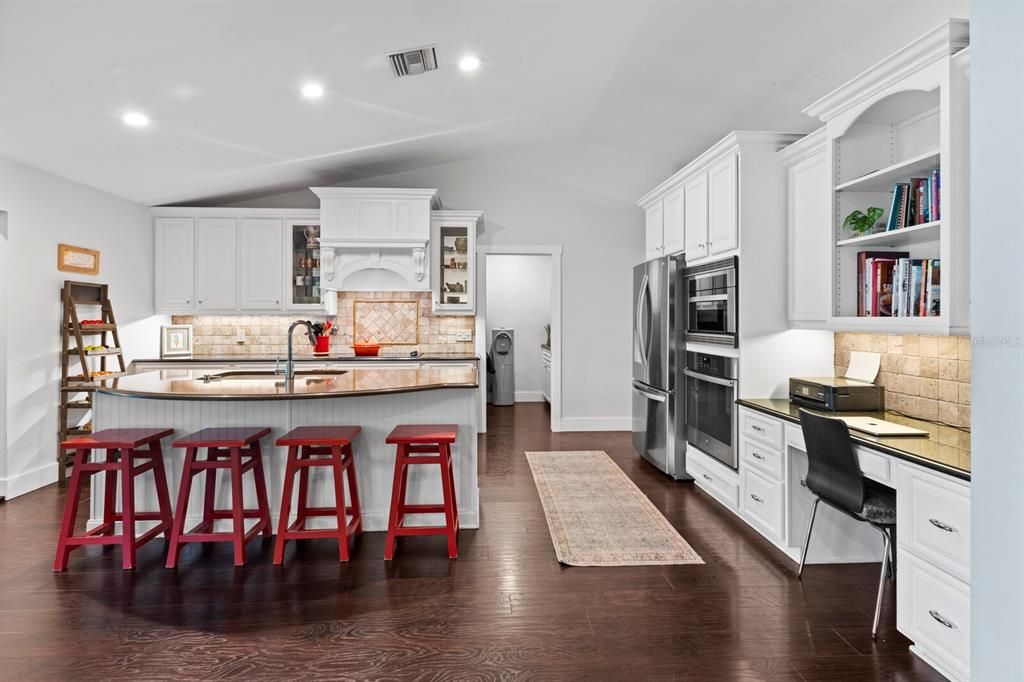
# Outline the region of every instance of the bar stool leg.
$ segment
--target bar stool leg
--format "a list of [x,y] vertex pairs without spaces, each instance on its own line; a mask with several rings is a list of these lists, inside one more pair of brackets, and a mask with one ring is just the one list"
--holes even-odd
[[[118,471],[112,469],[104,472],[104,497],[103,520],[104,526],[108,526],[103,535],[110,536],[116,534],[116,523],[118,516],[116,503],[118,483]],[[113,450],[105,450],[105,463],[112,464],[116,462]],[[112,550],[115,545],[103,545],[103,551],[107,552]]]
[[134,491],[134,478],[132,474],[133,460],[133,449],[122,449],[118,452],[120,457],[122,522],[122,559],[123,569],[134,569],[136,560],[135,506]]
[[158,505],[161,518],[161,525],[165,527],[163,534],[165,539],[169,539],[173,521],[167,481],[160,441],[155,441],[150,446],[152,452],[154,479],[157,490]]
[[81,497],[82,467],[89,457],[90,450],[80,449],[75,451],[72,476],[69,483],[53,569],[56,573],[67,569],[68,557],[72,547],[68,545],[67,541],[73,534],[77,514],[77,510]]
[[[179,557],[180,547],[180,537],[183,533],[192,481],[197,448],[189,447],[186,451],[173,521],[166,563],[166,568],[175,568]],[[207,470],[208,477],[212,470]]]
[[283,484],[283,489],[277,536],[275,542],[273,564],[278,565],[283,564],[283,555],[287,540],[286,536],[289,525],[289,521],[297,462],[298,446],[289,446]]
[[402,495],[404,488],[404,473],[406,445],[400,443],[397,447],[395,462],[395,466],[388,531],[386,539],[385,552],[385,560],[392,560],[394,555],[396,537],[395,532],[398,526],[400,517],[400,509],[404,502]]
[[361,518],[361,511],[353,452],[351,444],[345,446],[344,451],[347,457],[348,463],[346,469],[353,521],[354,533],[362,533]]
[[336,500],[335,504],[338,528],[339,556],[340,561],[349,561],[346,504],[344,486],[343,459],[341,447],[336,445],[331,448],[333,465],[332,470],[333,480]]
[[265,475],[263,467],[261,447],[259,441],[252,443],[252,456],[254,461],[254,465],[253,469],[257,500],[260,512],[259,523],[262,524],[262,535],[265,537],[271,537],[273,531],[269,511],[269,506]]
[[[216,481],[218,473],[217,469],[210,468],[205,470],[203,477],[204,492],[203,505],[203,517],[201,527],[201,531],[206,533],[213,532],[215,523],[216,497]],[[207,454],[206,461],[211,462],[216,461],[218,457],[218,451],[213,448],[207,448]]]
[[439,448],[441,456],[441,475],[443,492],[449,559],[457,558],[457,510],[455,504],[454,482],[452,474],[450,448],[447,443],[442,443]]
[[234,561],[234,566],[242,566],[245,562],[245,539],[243,490],[241,466],[241,448],[231,448],[230,457],[230,466],[232,501]]
[[[299,483],[297,513],[297,528],[304,531],[308,513],[308,491],[309,467],[299,467]],[[298,459],[300,462],[311,457],[308,452],[308,446],[299,446]]]

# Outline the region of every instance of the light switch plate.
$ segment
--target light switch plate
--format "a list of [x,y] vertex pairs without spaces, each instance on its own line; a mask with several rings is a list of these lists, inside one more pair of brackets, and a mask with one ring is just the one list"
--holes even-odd
[[246,341],[246,336],[245,329],[241,327],[236,328],[236,335],[235,339],[236,343],[240,344],[244,344]]
[[473,340],[473,332],[469,330],[462,331],[456,331],[456,340],[460,342],[469,342]]

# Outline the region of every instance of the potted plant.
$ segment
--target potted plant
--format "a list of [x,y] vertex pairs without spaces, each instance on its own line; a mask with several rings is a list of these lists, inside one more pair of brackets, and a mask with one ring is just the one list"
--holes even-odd
[[855,235],[860,236],[870,233],[879,222],[884,213],[883,209],[879,207],[870,207],[864,212],[857,210],[852,211],[845,219],[843,223],[843,227],[851,230]]

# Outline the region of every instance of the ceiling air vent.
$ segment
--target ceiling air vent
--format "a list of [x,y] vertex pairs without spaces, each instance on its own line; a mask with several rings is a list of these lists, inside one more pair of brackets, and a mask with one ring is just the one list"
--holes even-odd
[[417,75],[437,69],[436,46],[419,47],[388,54],[388,58],[394,74],[397,77]]

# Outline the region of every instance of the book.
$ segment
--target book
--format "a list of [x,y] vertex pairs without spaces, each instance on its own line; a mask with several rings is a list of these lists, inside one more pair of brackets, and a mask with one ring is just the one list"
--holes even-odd
[[898,229],[897,221],[901,204],[901,195],[902,191],[898,183],[894,188],[892,198],[891,205],[886,227],[886,231],[890,231]]
[[932,172],[931,177],[932,195],[931,199],[932,207],[932,220],[941,220],[941,207],[940,198],[941,194],[940,181],[940,171],[937,169]]
[[939,316],[941,312],[940,298],[941,290],[940,263],[938,259],[930,260],[929,286],[928,289],[926,314],[929,316]]
[[896,186],[900,189],[900,205],[898,211],[897,224],[896,229],[901,229],[906,227],[910,202],[910,190],[909,183],[900,183]]
[[893,289],[893,270],[899,259],[909,257],[909,252],[887,251],[862,251],[857,254],[857,316],[888,316],[892,314]]

